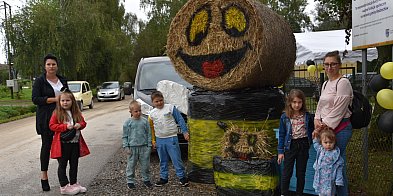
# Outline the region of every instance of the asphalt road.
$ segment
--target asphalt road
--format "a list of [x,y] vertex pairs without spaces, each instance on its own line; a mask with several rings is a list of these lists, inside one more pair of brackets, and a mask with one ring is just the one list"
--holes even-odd
[[[35,133],[35,116],[23,119],[3,124],[0,124],[0,195],[60,195],[57,174],[57,160],[51,159],[49,167],[49,181],[52,190],[49,192],[43,192],[40,183],[40,169],[39,156],[41,144],[41,137]],[[128,104],[131,99],[128,95],[126,99],[121,101],[101,102],[95,102],[94,109],[85,108],[83,114],[87,123],[87,127],[81,131],[90,149],[91,154],[85,157],[80,158],[79,162],[78,181],[83,185],[89,185],[92,181],[99,173],[112,156],[121,148],[122,124],[129,115],[128,110]]]

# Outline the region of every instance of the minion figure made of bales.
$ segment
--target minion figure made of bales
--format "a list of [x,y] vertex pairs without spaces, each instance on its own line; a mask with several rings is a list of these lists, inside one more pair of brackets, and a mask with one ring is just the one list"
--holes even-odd
[[[273,129],[278,126],[278,120],[284,107],[284,94],[276,86],[282,85],[291,74],[296,57],[296,45],[294,36],[288,23],[280,16],[256,0],[190,0],[181,9],[172,21],[168,35],[167,44],[167,53],[174,64],[176,71],[187,81],[195,86],[194,90],[188,97],[189,108],[188,115],[188,124],[190,133],[189,150],[189,160],[191,164],[189,171],[189,177],[191,181],[205,183],[215,183],[220,193],[225,194],[241,194],[245,193],[258,194],[272,193],[278,185],[278,175],[274,172],[273,156],[256,156],[252,155],[240,157],[230,153],[223,153],[229,143],[223,142],[226,132],[219,123],[238,127],[230,132],[249,138],[250,145],[259,140],[268,144],[263,146],[263,151],[275,154],[277,143]],[[268,167],[269,172],[260,172],[243,169],[236,170],[238,163]],[[233,170],[216,170],[225,165]],[[264,136],[248,136],[262,131]],[[260,160],[267,160],[268,164],[260,164]],[[253,148],[248,146],[240,148],[245,150]],[[228,165],[227,159],[233,166]]]

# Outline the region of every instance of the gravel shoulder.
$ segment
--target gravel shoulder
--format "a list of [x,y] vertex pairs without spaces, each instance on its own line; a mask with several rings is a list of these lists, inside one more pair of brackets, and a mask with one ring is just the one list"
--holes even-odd
[[[141,180],[139,166],[137,166],[136,173],[136,178],[137,182],[135,190],[128,190],[126,182],[125,171],[127,163],[127,155],[126,155],[121,148],[105,166],[98,176],[96,176],[92,183],[88,187],[87,195],[161,195],[196,195],[200,196],[207,195],[217,195],[214,184],[203,184],[190,182],[189,187],[181,187],[174,171],[172,164],[169,165],[170,170],[169,171],[170,175],[169,179],[169,183],[161,187],[154,187],[150,189],[144,187]],[[156,153],[152,153],[150,162],[151,176],[153,185],[159,178],[159,160]],[[183,160],[187,169],[188,164],[187,160]]]

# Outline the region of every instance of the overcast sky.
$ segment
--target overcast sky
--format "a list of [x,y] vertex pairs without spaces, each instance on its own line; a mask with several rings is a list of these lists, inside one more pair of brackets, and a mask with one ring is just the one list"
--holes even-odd
[[[147,20],[147,17],[143,10],[140,9],[140,0],[120,0],[120,2],[124,4],[126,12],[128,12],[135,13],[139,19],[146,20]],[[16,10],[20,9],[24,4],[25,4],[26,0],[3,0],[6,2],[11,6],[12,13],[14,14]],[[4,46],[3,39],[0,39],[1,43],[0,58],[0,63],[2,63],[6,62],[6,59],[4,51]],[[306,8],[306,12],[310,14],[310,11],[314,9],[314,0],[307,0],[309,4]],[[0,14],[0,19],[4,19],[4,15]],[[3,1],[0,1],[0,5],[3,5]],[[4,37],[3,33],[0,37]]]

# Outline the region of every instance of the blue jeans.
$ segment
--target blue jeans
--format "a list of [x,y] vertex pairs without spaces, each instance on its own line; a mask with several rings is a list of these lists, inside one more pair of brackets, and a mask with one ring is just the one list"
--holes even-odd
[[346,169],[347,170],[346,164],[347,166],[346,153],[346,148],[352,135],[352,125],[349,123],[345,128],[338,133],[336,135],[337,146],[338,146],[340,150],[340,154],[344,161],[343,171],[344,185],[345,186],[337,186],[337,195],[340,196],[347,196],[348,194],[348,181]]
[[173,136],[175,137],[165,138],[156,138],[156,146],[158,154],[160,161],[160,178],[165,179],[163,180],[168,180],[168,164],[169,160],[171,160],[174,166],[177,175],[179,179],[186,177],[186,174],[184,166],[181,157],[181,153],[178,141],[178,136]]

